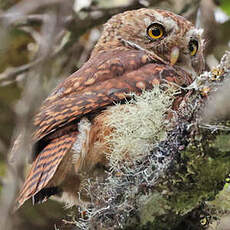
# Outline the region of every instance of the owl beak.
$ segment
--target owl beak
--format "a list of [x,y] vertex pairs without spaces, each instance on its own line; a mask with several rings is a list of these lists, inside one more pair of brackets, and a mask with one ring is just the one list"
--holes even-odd
[[170,63],[172,67],[177,61],[179,57],[180,52],[178,46],[177,48],[176,46],[172,48],[170,56]]

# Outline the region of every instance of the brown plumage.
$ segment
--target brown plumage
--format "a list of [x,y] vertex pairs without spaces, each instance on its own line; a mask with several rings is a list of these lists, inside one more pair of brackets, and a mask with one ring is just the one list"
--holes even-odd
[[[51,195],[68,194],[69,199],[77,202],[82,180],[87,177],[103,175],[103,167],[107,165],[107,160],[103,153],[106,147],[103,135],[108,135],[112,130],[105,126],[103,121],[106,120],[106,115],[109,110],[110,106],[125,99],[126,93],[133,92],[140,94],[143,89],[152,89],[154,84],[160,84],[166,81],[175,83],[182,86],[188,86],[192,82],[195,75],[203,69],[203,44],[200,31],[195,29],[192,24],[183,18],[170,12],[159,10],[142,9],[134,11],[129,11],[112,17],[106,24],[101,37],[92,53],[90,59],[77,71],[60,84],[44,102],[39,113],[35,116],[34,123],[36,129],[33,136],[34,140],[33,164],[17,200],[19,207],[28,199],[33,197],[35,202],[43,201]],[[81,200],[87,200],[86,194],[81,194]],[[175,109],[178,105],[174,104]]]

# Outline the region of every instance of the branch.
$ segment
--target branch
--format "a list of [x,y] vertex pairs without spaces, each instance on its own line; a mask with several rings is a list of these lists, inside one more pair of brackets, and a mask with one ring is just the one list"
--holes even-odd
[[0,74],[0,85],[2,86],[7,85],[15,81],[17,77],[21,74],[26,72],[30,69],[35,66],[39,63],[40,63],[42,59],[38,59],[30,63],[17,67],[12,67],[8,68],[5,72]]
[[[98,226],[102,229],[172,229],[181,223],[182,229],[203,229],[201,220],[204,216],[211,215],[204,202],[209,201],[214,199],[217,193],[223,189],[225,179],[230,171],[230,158],[229,154],[230,148],[229,142],[230,130],[229,122],[226,122],[224,127],[219,123],[215,126],[203,122],[204,107],[213,97],[221,85],[225,85],[223,78],[228,79],[230,76],[230,62],[226,61],[230,57],[230,53],[226,53],[219,66],[210,72],[207,72],[197,77],[194,83],[187,89],[190,96],[185,99],[176,113],[173,127],[167,129],[166,139],[154,143],[150,152],[144,155],[141,159],[138,154],[139,150],[135,148],[137,156],[130,157],[126,155],[125,159],[112,161],[112,170],[107,172],[107,178],[102,182],[89,180],[84,192],[88,193],[91,198],[91,202],[88,208],[82,208],[82,212],[86,213],[84,218],[80,217],[76,222],[77,229],[94,229]],[[129,154],[130,140],[125,148],[119,148],[119,140],[126,144],[126,137],[120,132],[121,137],[116,141],[110,135],[111,144],[115,142],[116,156],[123,153],[119,150],[128,149]],[[115,125],[119,116],[114,108],[113,115]],[[202,96],[203,92],[209,86],[209,95]],[[140,124],[139,116],[137,114],[135,125]],[[161,101],[159,96],[154,92],[155,100]],[[143,123],[148,122],[143,114],[141,121]],[[154,115],[151,116],[155,125],[160,120],[154,120]],[[137,136],[136,130],[133,130],[133,139]],[[126,130],[130,128],[127,123],[125,127]],[[165,126],[162,126],[160,134],[164,130]],[[157,111],[157,102],[154,101],[155,107]],[[122,115],[124,121],[127,115]],[[129,119],[129,123],[131,123],[134,118]],[[125,113],[130,114],[128,109]]]

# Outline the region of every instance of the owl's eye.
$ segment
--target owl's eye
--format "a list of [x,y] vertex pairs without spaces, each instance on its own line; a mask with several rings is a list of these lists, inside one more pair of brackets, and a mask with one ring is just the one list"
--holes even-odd
[[147,29],[147,33],[148,37],[152,40],[155,40],[161,38],[165,33],[164,27],[160,24],[156,23],[151,24],[150,27],[149,25]]
[[198,41],[196,40],[190,40],[188,47],[189,51],[190,51],[190,55],[192,56],[196,55],[198,48]]

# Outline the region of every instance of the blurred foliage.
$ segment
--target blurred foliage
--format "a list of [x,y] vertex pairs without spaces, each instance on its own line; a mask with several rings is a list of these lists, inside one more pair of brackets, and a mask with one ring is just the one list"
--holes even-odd
[[33,42],[33,40],[29,34],[21,30],[16,28],[12,28],[9,32],[8,35],[7,39],[8,39],[7,45],[3,48],[0,54],[0,72],[4,71],[7,67],[14,66],[14,67],[19,66],[25,64],[29,62],[29,53],[27,47],[27,45],[31,42]]
[[22,0],[1,0],[0,3],[0,9],[3,9],[4,10],[8,8],[21,1]]
[[220,0],[220,4],[222,5],[220,5],[224,12],[226,12],[230,17],[230,1],[228,0]]

